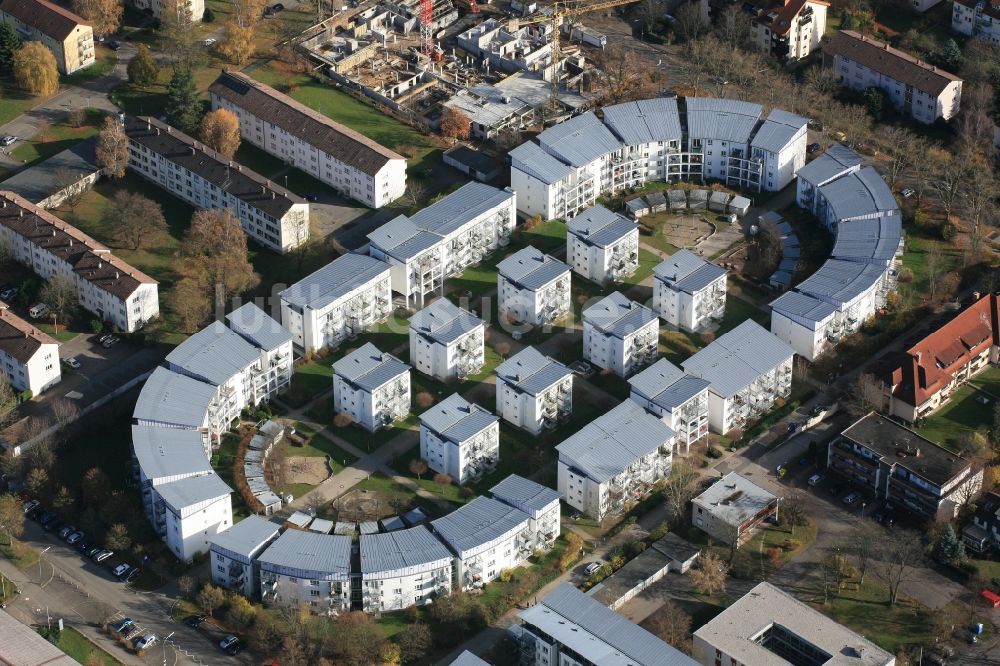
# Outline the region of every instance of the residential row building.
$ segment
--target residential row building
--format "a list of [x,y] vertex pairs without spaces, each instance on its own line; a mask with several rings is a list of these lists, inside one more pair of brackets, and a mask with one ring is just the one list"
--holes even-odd
[[749,422],[772,408],[776,400],[789,397],[791,391],[794,348],[752,320],[746,320],[680,364],[686,373],[708,381],[709,428],[714,432],[724,434],[734,429],[745,427]]
[[878,413],[870,413],[855,422],[828,444],[827,467],[885,502],[891,508],[899,508],[929,521],[949,521],[954,519],[962,508],[970,505],[981,491],[983,482],[982,467],[930,441],[911,430]]
[[133,457],[146,517],[174,555],[185,562],[208,550],[213,537],[233,526],[231,490],[208,464],[213,448],[245,407],[260,405],[288,386],[292,375],[292,335],[254,304],[248,302],[227,315],[226,326],[217,321],[182,342],[167,356],[165,365],[155,369],[143,386],[133,412]]
[[226,109],[238,116],[241,138],[253,145],[327,184],[345,196],[372,208],[380,208],[401,197],[406,190],[406,158],[245,74],[235,71],[224,71],[208,89],[213,109]]
[[954,0],[952,7],[951,27],[953,31],[971,37],[981,37],[995,44],[1000,43],[1000,8],[989,0]]
[[691,332],[699,331],[721,320],[725,313],[727,286],[727,270],[685,249],[681,249],[654,267],[654,308],[667,324]]
[[257,560],[261,553],[280,535],[280,525],[254,514],[241,520],[228,529],[212,538],[210,548],[210,567],[212,584],[230,590],[247,597],[252,597],[256,594],[260,584],[260,570]]
[[730,472],[715,482],[692,500],[692,524],[697,527],[727,547],[738,548],[751,539],[757,528],[767,519],[778,516],[780,497],[735,472]]
[[571,267],[530,246],[510,255],[497,264],[498,310],[501,317],[506,317],[514,323],[525,323],[538,326],[550,325],[569,314],[571,307]]
[[796,61],[804,58],[818,49],[826,30],[826,21],[830,3],[823,0],[755,0],[743,5],[743,10],[750,15],[750,42],[761,51],[785,61]]
[[630,399],[652,414],[661,418],[675,433],[676,453],[687,455],[691,446],[707,436],[709,431],[709,381],[686,373],[666,359],[661,359],[629,379]]
[[573,373],[570,368],[543,354],[529,345],[496,367],[496,411],[505,421],[536,435],[570,419],[573,407]]
[[529,532],[533,537],[532,546],[533,550],[549,550],[561,534],[560,511],[560,496],[557,491],[518,475],[510,475],[489,490],[493,498],[523,512],[529,516]]
[[391,354],[382,352],[370,342],[366,342],[361,348],[347,354],[333,364],[333,385],[334,411],[339,414],[348,414],[356,424],[371,432],[390,426],[394,422],[405,418],[410,412],[411,398],[410,367]]
[[488,410],[466,400],[456,392],[420,415],[420,455],[432,470],[450,476],[457,485],[462,486],[494,470],[500,460],[499,431],[499,418]]
[[306,606],[315,614],[334,614],[351,611],[352,587],[352,536],[325,534],[299,529],[286,529],[257,556],[256,564],[259,568],[261,601],[267,605],[295,608]]
[[593,421],[558,445],[557,488],[563,500],[572,507],[599,521],[607,515],[622,512],[627,504],[640,498],[656,483],[669,475],[676,436],[671,428],[631,400],[626,400]]
[[734,100],[695,97],[679,98],[670,97],[631,102],[602,108],[603,122],[592,112],[581,114],[549,128],[511,151],[511,185],[518,193],[518,210],[527,216],[570,219],[597,202],[597,197],[643,186],[650,181],[713,180],[751,191],[777,191],[788,185],[805,162],[807,119],[776,108],[765,116],[760,105]]
[[[205,0],[179,0],[169,3],[162,0],[129,0],[129,4],[133,6],[138,10],[151,13],[153,17],[163,20],[175,20],[181,23],[188,22],[202,22],[205,11]],[[177,13],[176,18],[172,17],[165,18],[163,12],[164,8]]]
[[445,298],[441,298],[415,314],[409,320],[409,341],[410,361],[417,370],[442,381],[466,377],[479,371],[485,363],[485,322]]
[[583,355],[584,359],[602,369],[610,371],[621,377],[627,377],[657,359],[659,340],[659,319],[655,311],[637,302],[630,300],[619,292],[612,293],[583,311]]
[[378,613],[431,603],[436,596],[450,594],[454,578],[454,557],[447,547],[433,535],[425,525],[382,533],[359,535],[360,586],[352,581],[352,592],[355,602],[360,587],[360,605],[363,612]]
[[12,192],[0,191],[0,245],[8,249],[13,260],[30,268],[44,281],[60,275],[72,282],[77,291],[79,306],[103,322],[126,332],[134,332],[159,316],[158,282],[115,256],[108,248],[69,224]]
[[90,22],[71,11],[47,0],[3,0],[0,4],[0,22],[7,23],[15,29],[22,41],[36,41],[45,45],[54,55],[57,68],[61,74],[68,75],[94,64],[96,60],[93,30]]
[[444,279],[460,273],[469,266],[479,262],[492,251],[508,244],[516,222],[516,194],[511,188],[500,189],[478,182],[470,182],[411,216],[400,215],[368,234],[370,256],[390,264],[392,290],[405,298],[407,306],[422,306],[427,297],[435,293],[443,294]]
[[195,207],[206,209],[229,209],[235,214],[248,238],[263,247],[281,254],[288,253],[308,241],[310,235],[309,218],[309,204],[304,199],[154,117],[137,117],[120,114],[129,143],[129,169]]
[[599,284],[619,283],[635,273],[638,267],[639,237],[638,224],[600,205],[593,205],[567,222],[567,260],[577,274],[586,279]]
[[32,397],[39,395],[56,384],[61,380],[61,373],[58,342],[29,322],[19,317],[8,309],[5,304],[0,303],[0,381],[6,380],[16,393],[28,391]]
[[390,266],[385,262],[363,255],[349,253],[341,256],[279,293],[282,324],[292,333],[296,347],[306,353],[327,347],[334,348],[388,319],[392,311]]
[[881,89],[897,111],[921,123],[930,124],[940,119],[948,121],[959,113],[963,80],[953,74],[871,37],[851,30],[840,30],[823,45],[824,64],[831,68],[844,87],[860,91],[873,87]]

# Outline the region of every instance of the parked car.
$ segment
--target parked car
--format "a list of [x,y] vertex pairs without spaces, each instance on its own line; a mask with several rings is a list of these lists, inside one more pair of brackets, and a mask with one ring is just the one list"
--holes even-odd
[[63,363],[69,367],[76,370],[81,367],[81,363],[74,357],[70,357],[62,359]]
[[124,583],[131,583],[141,572],[141,568],[133,568],[124,579]]
[[5,135],[0,138],[0,145],[5,146],[3,147],[10,146],[18,140],[18,137],[13,135]]
[[15,286],[5,286],[0,292],[0,299],[8,300],[14,297],[18,292],[19,288]]
[[229,635],[220,640],[219,645],[220,649],[225,651],[233,645],[238,643],[240,639],[233,635]]
[[133,624],[124,629],[120,634],[123,640],[129,640],[133,638],[137,635],[141,633],[140,627],[134,624]]
[[40,506],[40,502],[37,500],[30,500],[25,503],[22,507],[22,511],[26,514],[37,507]]
[[120,633],[128,627],[132,625],[134,622],[132,618],[126,617],[111,625],[111,630],[116,633]]
[[131,566],[125,563],[123,563],[118,565],[112,570],[112,574],[117,578],[121,578],[129,573]]
[[37,506],[29,511],[25,516],[30,519],[35,520],[44,512],[43,506]]
[[120,42],[116,40],[111,40],[113,41],[108,42],[108,46],[111,50],[116,51],[120,50],[122,46]]
[[846,505],[852,505],[857,502],[860,498],[860,494],[856,492],[851,492],[842,498],[842,502]]
[[42,526],[44,531],[54,531],[58,532],[61,527],[65,525],[65,521],[57,516]]
[[76,526],[68,525],[58,531],[58,536],[62,539],[66,540],[69,536],[77,531],[75,527]]
[[92,556],[92,560],[97,563],[102,562],[111,557],[115,553],[110,550],[104,549],[97,552]]
[[207,615],[201,614],[197,615],[192,615],[187,617],[184,621],[186,625],[193,628],[197,628],[202,624],[207,621]]
[[72,545],[77,543],[83,539],[85,535],[83,531],[75,531],[66,538],[67,543]]
[[807,480],[808,485],[813,486],[817,485],[825,479],[824,474],[816,473],[809,477],[808,482]]
[[109,335],[101,342],[102,346],[107,349],[119,342],[119,338],[113,335]]
[[103,551],[100,547],[90,546],[83,552],[86,557],[91,558],[99,552]]
[[243,649],[245,644],[238,640],[229,646],[225,651],[227,655],[231,656],[235,656],[239,654]]
[[821,144],[817,143],[812,143],[807,146],[807,149],[808,153],[815,153],[821,150]]
[[587,576],[591,575],[600,569],[602,565],[598,562],[592,562],[585,567],[584,572]]
[[148,633],[135,640],[134,645],[136,651],[140,651],[153,645],[157,639],[155,635],[156,634]]
[[902,197],[904,198],[908,198],[912,197],[915,193],[915,192],[916,191],[911,188],[904,188],[901,192]]
[[37,303],[29,308],[28,313],[30,317],[35,319],[39,318],[43,316],[49,311],[49,307],[44,303]]
[[206,47],[210,47],[215,44],[217,40],[214,38],[207,38],[203,40],[203,45]]

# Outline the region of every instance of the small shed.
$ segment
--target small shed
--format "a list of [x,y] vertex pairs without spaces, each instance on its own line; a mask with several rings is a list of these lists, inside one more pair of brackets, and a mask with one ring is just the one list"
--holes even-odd
[[798,261],[793,258],[783,258],[779,264],[778,269],[780,271],[786,271],[790,273],[794,273],[798,267]]
[[669,570],[683,574],[691,568],[702,552],[699,548],[685,539],[673,533],[669,533],[662,538],[653,543],[650,547],[669,557],[671,562]]
[[403,515],[403,519],[409,526],[413,526],[421,524],[427,521],[427,515],[418,507],[410,511]]
[[285,430],[282,424],[273,420],[268,420],[263,423],[258,430],[259,434],[269,438],[274,443],[280,441],[284,434]]
[[270,491],[270,488],[263,477],[251,477],[246,479],[248,486],[252,494],[256,495]]
[[491,181],[498,177],[501,171],[502,161],[491,157],[466,145],[458,145],[443,152],[443,161],[450,166],[475,179],[484,182]]
[[285,521],[294,526],[302,529],[306,529],[312,521],[312,516],[302,511],[296,511]]
[[641,196],[627,201],[625,203],[627,211],[634,219],[638,219],[650,213],[650,208],[648,203]]
[[244,462],[244,473],[246,478],[259,477],[264,477],[264,469],[262,464],[250,462],[251,463]]
[[334,521],[320,518],[315,518],[309,527],[309,531],[325,534],[330,534],[333,530],[335,526]]
[[675,189],[667,192],[669,203],[669,207],[671,211],[682,211],[687,209],[687,192],[682,189]]
[[800,243],[798,237],[794,234],[789,234],[781,237],[781,243],[784,251],[790,248],[800,248]]
[[273,444],[273,440],[265,435],[261,434],[257,434],[253,436],[248,444],[248,449],[256,451],[266,451],[270,449]]
[[265,455],[263,451],[259,450],[248,449],[245,455],[245,462],[250,463],[255,463],[259,464],[263,463]]
[[692,210],[706,210],[708,206],[709,194],[709,190],[700,189],[690,190],[688,197],[688,207]]
[[772,274],[769,280],[769,284],[776,289],[785,290],[791,286],[792,276],[790,272],[779,270]]
[[360,534],[364,535],[369,534],[375,534],[379,533],[379,524],[375,521],[366,521],[359,523],[359,528]]
[[404,529],[406,526],[402,519],[398,516],[393,516],[381,520],[382,529],[385,531],[390,531]]
[[263,505],[263,514],[269,516],[282,507],[282,500],[277,494],[269,490],[268,491],[254,495],[257,500]]
[[721,213],[725,213],[730,196],[728,193],[720,191],[713,191],[710,196],[709,201],[709,209],[714,212]]
[[650,208],[651,213],[655,214],[656,213],[667,211],[667,199],[663,192],[653,192],[645,196]]
[[658,550],[649,547],[627,563],[623,567],[590,590],[588,594],[597,601],[613,610],[617,610],[648,587],[661,579],[668,573],[671,563],[671,559]]
[[751,205],[751,202],[748,198],[736,195],[731,199],[727,205],[727,212],[738,215],[741,217],[747,214]]
[[357,527],[356,523],[350,522],[344,522],[339,521],[335,524],[334,533],[338,535],[344,535],[353,537],[357,531]]

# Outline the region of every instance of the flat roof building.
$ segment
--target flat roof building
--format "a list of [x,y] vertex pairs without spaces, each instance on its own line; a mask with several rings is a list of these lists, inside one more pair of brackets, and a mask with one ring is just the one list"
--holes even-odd
[[692,500],[692,521],[694,525],[728,547],[739,547],[752,537],[755,529],[767,518],[778,513],[779,497],[735,472],[730,472],[714,483]]

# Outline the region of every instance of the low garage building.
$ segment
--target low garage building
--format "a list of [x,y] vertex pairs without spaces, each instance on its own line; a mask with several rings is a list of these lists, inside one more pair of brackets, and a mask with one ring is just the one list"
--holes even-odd
[[700,549],[677,535],[668,533],[613,574],[589,591],[591,597],[615,611],[671,571],[683,574],[689,570],[700,553]]

